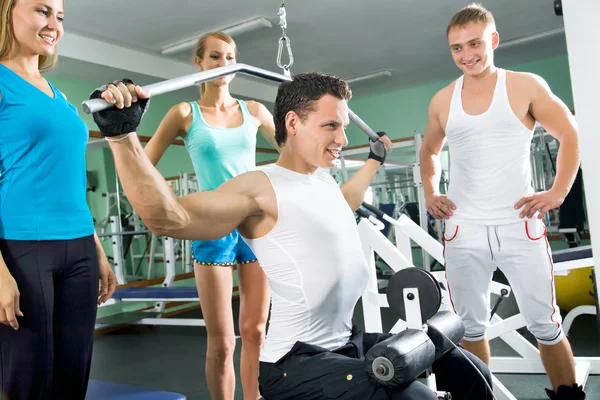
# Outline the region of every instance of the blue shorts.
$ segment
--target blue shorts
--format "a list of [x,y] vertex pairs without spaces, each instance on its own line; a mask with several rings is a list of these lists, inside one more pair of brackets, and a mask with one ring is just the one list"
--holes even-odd
[[201,265],[214,266],[232,266],[236,264],[247,264],[258,261],[252,251],[240,236],[238,231],[235,230],[221,239],[205,241],[192,241],[191,247],[193,260]]

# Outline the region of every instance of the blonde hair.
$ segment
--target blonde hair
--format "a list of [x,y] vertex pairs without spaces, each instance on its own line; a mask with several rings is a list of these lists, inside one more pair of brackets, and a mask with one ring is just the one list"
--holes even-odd
[[469,4],[457,12],[452,18],[447,27],[446,32],[447,36],[450,30],[456,27],[462,27],[472,22],[483,24],[486,30],[490,29],[495,32],[496,28],[495,21],[492,13],[480,4],[476,3]]
[[[199,59],[203,59],[206,48],[206,43],[209,37],[214,37],[223,41],[224,41],[233,47],[235,54],[237,59],[237,48],[235,42],[232,37],[225,33],[221,31],[215,31],[203,34],[198,40],[194,48],[193,52],[193,56]],[[201,96],[205,90],[205,83],[201,83]]]
[[[18,0],[0,0],[0,60],[4,60],[8,59],[13,48],[15,40],[12,21],[12,11],[17,1]],[[44,56],[40,55],[38,58],[38,67],[41,73],[47,71],[53,68],[56,64],[58,60],[58,52],[55,47],[54,53],[50,56]]]

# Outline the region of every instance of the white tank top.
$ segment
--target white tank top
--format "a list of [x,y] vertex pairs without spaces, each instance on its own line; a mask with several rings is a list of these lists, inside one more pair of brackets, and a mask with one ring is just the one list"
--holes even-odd
[[524,196],[534,192],[531,181],[530,146],[534,131],[527,128],[512,111],[509,101],[506,86],[506,70],[497,69],[497,81],[492,102],[488,110],[479,115],[469,115],[465,113],[462,104],[463,75],[456,81],[445,131],[449,148],[450,162],[448,197],[456,206],[452,220],[457,223],[473,223],[483,225],[494,225],[520,222],[519,210],[515,210],[514,205]]
[[272,184],[277,199],[278,215],[277,222],[271,231],[263,237],[255,239],[244,239],[256,256],[268,279],[272,304],[268,333],[259,360],[266,362],[275,362],[283,356],[299,341],[326,348],[331,350],[347,343],[351,333],[354,307],[366,288],[368,277],[367,263],[363,253],[354,215],[335,181],[327,172],[318,171],[313,174],[301,174],[274,164],[263,169]]

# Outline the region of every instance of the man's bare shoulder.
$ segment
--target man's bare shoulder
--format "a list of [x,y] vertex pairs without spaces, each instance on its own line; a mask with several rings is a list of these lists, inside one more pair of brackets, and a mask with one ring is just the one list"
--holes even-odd
[[547,85],[546,81],[540,76],[534,73],[526,72],[506,70],[506,74],[508,83],[525,89],[531,89],[536,90]]
[[276,194],[269,178],[265,172],[261,171],[252,171],[240,175],[228,182],[236,181],[236,190],[249,198],[258,208],[261,212],[249,216],[238,228],[243,236],[250,238],[255,238],[263,236],[272,229],[277,219],[278,212]]
[[228,191],[232,191],[237,193],[250,195],[252,197],[256,197],[256,195],[262,193],[271,186],[268,177],[264,172],[258,170],[256,171],[251,171],[241,174],[225,183],[220,188]]
[[510,71],[506,70],[506,83],[509,95],[516,96],[516,98],[530,102],[530,103],[536,101],[536,99],[545,98],[552,92],[547,82],[540,76],[536,74],[528,72],[522,72]]
[[432,98],[430,103],[430,107],[433,111],[437,111],[441,108],[447,108],[451,101],[455,85],[456,85],[456,81],[454,81],[449,84],[443,88],[438,91]]
[[264,172],[258,171],[251,171],[239,175],[227,181],[215,190],[221,193],[226,193],[234,195],[241,201],[243,199],[251,204],[255,204],[262,213],[271,214],[277,209],[272,206],[276,203],[275,192],[268,177]]

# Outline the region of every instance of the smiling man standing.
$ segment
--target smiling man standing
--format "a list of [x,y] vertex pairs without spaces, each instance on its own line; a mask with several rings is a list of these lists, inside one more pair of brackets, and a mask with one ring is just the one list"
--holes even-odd
[[[427,211],[436,218],[445,219],[444,243],[447,278],[453,306],[464,322],[467,331],[462,345],[489,365],[490,351],[486,333],[490,317],[490,287],[494,269],[500,268],[511,284],[520,310],[525,317],[528,329],[538,341],[541,358],[553,388],[547,392],[551,399],[585,399],[583,389],[575,383],[575,370],[572,352],[561,326],[562,321],[555,299],[552,259],[542,218],[546,212],[561,205],[570,189],[580,164],[578,136],[573,116],[563,102],[555,96],[542,78],[533,74],[508,71],[494,66],[494,50],[499,46],[499,37],[492,14],[480,5],[472,4],[455,13],[447,28],[447,36],[453,59],[463,75],[435,95],[430,102],[428,123],[420,153],[421,171],[425,192]],[[531,184],[530,147],[536,120],[560,143],[555,180],[551,190],[535,193]],[[450,182],[447,197],[438,192],[440,173],[439,154],[447,139],[450,153]]]

